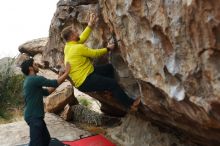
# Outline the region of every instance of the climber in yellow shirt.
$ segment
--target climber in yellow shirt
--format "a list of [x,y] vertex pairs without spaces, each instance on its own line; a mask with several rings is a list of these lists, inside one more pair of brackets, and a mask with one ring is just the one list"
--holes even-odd
[[129,109],[135,110],[140,102],[140,98],[136,98],[136,100],[129,98],[126,94],[121,88],[117,82],[114,78],[114,70],[112,64],[103,65],[94,67],[92,63],[91,58],[97,58],[101,56],[114,49],[114,44],[108,44],[107,48],[94,49],[87,47],[84,43],[88,38],[97,19],[96,14],[92,13],[89,20],[88,25],[80,36],[77,31],[71,26],[65,27],[61,34],[62,39],[66,42],[64,49],[64,62],[70,62],[71,68],[69,75],[73,82],[75,87],[79,89],[80,91],[84,92],[103,91],[107,90],[112,92],[114,97],[118,99],[123,105]]

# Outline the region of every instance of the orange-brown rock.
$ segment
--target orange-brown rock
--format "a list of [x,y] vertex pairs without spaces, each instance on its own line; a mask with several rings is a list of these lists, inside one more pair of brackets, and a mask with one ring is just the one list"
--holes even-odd
[[73,87],[70,85],[68,86],[63,89],[59,91],[57,91],[53,93],[46,97],[45,101],[44,99],[45,106],[45,110],[48,112],[57,113],[63,110],[66,105],[72,101],[73,101],[74,95]]

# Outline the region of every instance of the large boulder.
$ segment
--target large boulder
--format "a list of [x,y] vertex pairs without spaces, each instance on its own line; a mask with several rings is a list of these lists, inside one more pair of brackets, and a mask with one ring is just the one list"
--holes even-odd
[[72,86],[71,85],[64,87],[62,90],[54,92],[45,98],[44,102],[45,104],[45,110],[48,112],[57,113],[62,111],[67,104],[72,103],[74,102],[74,98],[75,98],[74,94],[74,90]]
[[48,38],[38,38],[40,39],[35,39],[27,42],[19,46],[19,48],[18,48],[21,53],[25,53],[29,55],[29,56],[33,56],[39,53],[42,53],[45,48],[46,44],[48,40]]
[[87,42],[88,47],[99,48],[105,46],[109,39],[113,38],[117,40],[119,48],[108,57],[107,55],[102,63],[110,61],[113,64],[120,83],[129,96],[133,97],[141,95],[142,99],[142,105],[140,108],[142,118],[149,119],[162,127],[169,127],[172,129],[176,129],[185,135],[188,135],[190,140],[196,143],[206,145],[220,145],[219,135],[220,123],[219,101],[220,93],[219,66],[220,28],[220,2],[215,0],[206,0],[200,1],[196,0],[186,1],[165,0],[167,1],[154,0],[150,1],[140,0],[122,0],[118,1],[112,0],[87,1],[65,0],[60,0],[57,5],[57,9],[51,23],[49,39],[46,48],[43,52],[43,58],[48,61],[52,67],[63,64],[63,50],[64,44],[59,36],[65,26],[74,25],[80,32],[85,28],[88,17],[88,13],[92,11],[98,14],[99,20],[90,38]]

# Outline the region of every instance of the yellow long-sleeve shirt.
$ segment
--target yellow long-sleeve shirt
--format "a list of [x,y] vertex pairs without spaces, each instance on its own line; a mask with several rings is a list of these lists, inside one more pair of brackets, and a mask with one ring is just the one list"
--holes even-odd
[[66,43],[64,50],[64,59],[65,63],[68,62],[70,63],[71,67],[71,69],[69,75],[75,85],[75,87],[79,87],[85,81],[86,77],[94,71],[94,67],[90,59],[91,58],[96,58],[103,55],[107,53],[107,48],[96,49],[88,48],[86,45],[82,44],[86,41],[90,34],[92,30],[91,28],[87,26],[86,28],[80,36],[80,40],[77,42],[71,41]]

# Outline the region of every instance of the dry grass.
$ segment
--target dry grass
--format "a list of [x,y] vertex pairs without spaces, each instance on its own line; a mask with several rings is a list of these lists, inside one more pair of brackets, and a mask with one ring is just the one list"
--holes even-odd
[[13,122],[20,121],[23,119],[23,110],[20,108],[8,108],[4,111],[2,112],[4,112],[3,115],[1,111],[0,118],[0,124],[5,124]]

